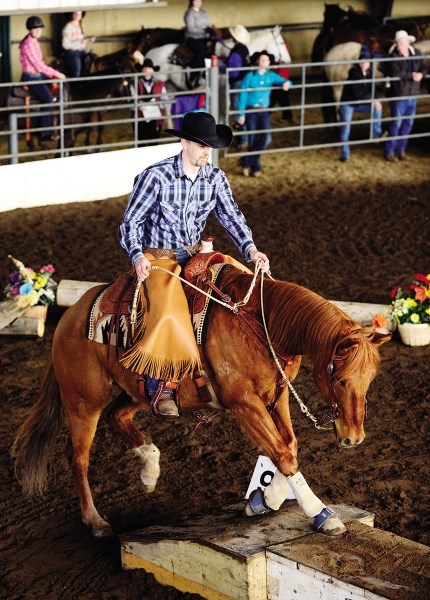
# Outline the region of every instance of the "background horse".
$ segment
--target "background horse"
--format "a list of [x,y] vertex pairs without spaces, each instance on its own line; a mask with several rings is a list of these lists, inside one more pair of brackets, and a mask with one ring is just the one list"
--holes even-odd
[[[270,28],[258,29],[249,31],[250,37],[250,41],[248,47],[251,57],[254,52],[259,52],[266,49],[270,54],[273,54],[275,62],[282,64],[287,64],[291,63],[291,58],[285,44],[285,41],[282,35],[282,26],[278,25]],[[221,58],[227,57],[234,44],[231,37],[216,44],[215,49],[216,54]]]
[[397,20],[393,23],[383,24],[371,17],[364,11],[356,11],[350,7],[347,11],[340,8],[338,4],[325,4],[324,20],[322,28],[314,42],[311,57],[312,62],[320,62],[324,60],[324,56],[333,46],[352,41],[364,45],[369,45],[377,42],[382,52],[387,52],[395,36],[395,32],[400,29],[404,29],[410,34],[415,36],[417,40],[423,40],[426,24],[425,19],[421,22],[409,19]]
[[[276,510],[283,503],[287,478],[302,509],[309,518],[323,520],[317,526],[320,531],[332,534],[343,532],[345,528],[337,516],[327,515],[325,506],[302,481],[301,491],[294,488],[292,482],[298,475],[297,446],[289,411],[289,387],[285,383],[285,372],[292,381],[299,370],[302,354],[308,355],[312,363],[316,386],[328,403],[336,437],[342,447],[353,447],[363,442],[366,394],[380,364],[377,346],[390,338],[358,324],[328,301],[301,286],[281,281],[266,281],[261,294],[255,288],[244,311],[237,314],[214,302],[205,342],[202,347],[202,360],[213,387],[210,403],[201,401],[192,380],[182,381],[179,390],[181,410],[217,408],[229,409],[254,441],[279,469],[275,487],[267,486],[262,503]],[[148,409],[148,401],[139,391],[138,375],[125,369],[119,362],[123,352],[89,340],[86,335],[87,319],[94,300],[104,287],[98,286],[89,291],[61,317],[55,332],[52,349],[52,360],[46,369],[39,398],[27,419],[18,432],[13,448],[18,476],[26,493],[43,492],[46,487],[47,468],[55,440],[67,415],[71,446],[71,466],[80,499],[82,519],[96,537],[112,535],[111,527],[95,508],[88,478],[90,450],[101,413],[116,428],[142,463],[141,478],[145,492],[154,491],[159,473],[159,451],[131,421],[140,409]],[[217,285],[236,302],[243,300],[251,285],[253,276],[229,265],[221,272]],[[269,354],[267,341],[260,332],[263,313],[277,361]],[[109,404],[113,381],[124,391]]]
[[[327,64],[324,66],[323,81],[327,81],[330,85],[322,87],[322,101],[329,105],[323,107],[322,111],[325,122],[337,122],[338,111],[344,85],[343,82],[347,80],[349,71],[354,63],[346,63],[344,64]],[[328,63],[346,61],[350,61],[357,62],[361,51],[362,45],[356,42],[349,42],[337,45],[333,47],[325,54],[325,61]],[[381,72],[376,67],[375,75],[379,77],[383,76]]]
[[[157,78],[165,82],[169,81],[179,90],[188,90],[188,79],[189,71],[187,65],[186,48],[173,43],[162,46],[150,49],[146,54],[146,57],[151,59],[153,63],[160,66],[161,70]],[[255,52],[264,50],[265,49],[274,56],[275,61],[281,64],[287,64],[291,63],[291,58],[287,49],[281,33],[283,27],[279,26],[274,26],[276,27],[250,31],[251,40],[248,46],[251,55]],[[230,36],[222,41],[217,41],[214,47],[214,52],[221,60],[227,57],[234,44]],[[222,36],[229,35],[226,30],[222,30]]]
[[[328,64],[324,66],[323,79],[331,85],[322,87],[322,101],[331,105],[323,108],[323,116],[325,122],[337,122],[337,115],[343,89],[343,82],[347,80],[352,63],[347,63],[343,64]],[[358,62],[359,55],[362,45],[357,42],[348,42],[331,47],[325,55],[325,62],[330,63],[338,61],[349,61]],[[418,49],[424,55],[430,53],[430,39],[414,43],[414,47]],[[383,78],[383,74],[379,69],[378,61],[375,65],[375,77],[379,78]],[[427,58],[427,63],[430,67],[430,59]],[[430,83],[427,78],[427,89]]]
[[81,80],[64,84],[64,122],[68,127],[65,131],[65,137],[64,144],[66,148],[74,147],[77,134],[81,131],[86,131],[85,145],[89,146],[91,142],[91,134],[94,127],[88,125],[93,119],[97,121],[97,145],[103,145],[104,118],[108,109],[108,99],[131,96],[129,81],[121,69],[115,67],[97,72]]

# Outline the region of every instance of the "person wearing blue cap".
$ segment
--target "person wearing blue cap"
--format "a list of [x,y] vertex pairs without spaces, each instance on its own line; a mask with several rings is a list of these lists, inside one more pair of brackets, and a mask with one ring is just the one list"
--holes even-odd
[[366,113],[370,113],[372,120],[372,138],[376,139],[382,136],[381,118],[382,114],[382,105],[380,101],[376,99],[370,99],[372,92],[372,71],[370,67],[371,52],[367,46],[362,46],[357,64],[353,65],[348,74],[348,81],[344,86],[339,109],[339,116],[341,123],[339,138],[343,143],[341,147],[340,162],[347,162],[350,157],[350,147],[348,143],[350,135],[351,121],[355,112]]

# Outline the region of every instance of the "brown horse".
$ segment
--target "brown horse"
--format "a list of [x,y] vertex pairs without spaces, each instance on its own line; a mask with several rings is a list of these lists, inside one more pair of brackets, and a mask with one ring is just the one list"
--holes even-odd
[[[288,481],[304,513],[313,520],[314,529],[333,535],[346,531],[343,524],[311,491],[298,470],[297,443],[290,418],[289,391],[300,366],[301,355],[308,355],[312,363],[316,386],[327,401],[336,437],[341,446],[347,448],[360,444],[365,436],[363,425],[366,411],[366,393],[377,372],[380,361],[377,346],[390,338],[358,324],[331,303],[313,292],[296,284],[264,279],[263,284],[254,289],[245,310],[235,312],[214,302],[202,352],[202,362],[213,386],[210,402],[200,400],[194,383],[187,379],[180,384],[179,393],[181,410],[223,409],[230,410],[256,443],[279,469],[273,480],[277,487],[249,500],[246,511],[250,515],[277,510],[285,498],[285,486],[280,497],[278,490]],[[159,451],[153,443],[145,442],[145,436],[131,420],[138,411],[149,408],[149,401],[140,392],[137,374],[124,369],[119,362],[123,352],[89,340],[86,335],[87,318],[94,300],[104,286],[97,286],[89,291],[61,317],[53,339],[52,358],[45,371],[39,397],[28,418],[19,429],[13,448],[18,478],[27,494],[45,491],[48,463],[54,442],[66,414],[72,447],[71,465],[80,500],[82,519],[96,537],[112,535],[111,527],[96,511],[87,475],[90,450],[101,412],[142,461],[141,481],[146,492],[154,491],[159,473]],[[217,285],[235,301],[243,300],[251,286],[253,276],[229,265],[221,272]],[[109,405],[110,392],[114,381],[124,391]],[[273,351],[272,355],[262,327],[261,322],[266,324],[268,338]],[[293,391],[306,413],[303,403]]]

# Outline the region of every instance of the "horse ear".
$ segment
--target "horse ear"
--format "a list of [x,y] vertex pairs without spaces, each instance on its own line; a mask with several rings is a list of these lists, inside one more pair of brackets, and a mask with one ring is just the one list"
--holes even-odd
[[374,331],[372,339],[372,343],[378,346],[379,346],[386,342],[390,341],[392,337],[392,333],[390,332],[380,332]]

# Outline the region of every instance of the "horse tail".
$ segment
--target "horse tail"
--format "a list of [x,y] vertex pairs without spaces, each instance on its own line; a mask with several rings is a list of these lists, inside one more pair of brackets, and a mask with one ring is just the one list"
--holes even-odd
[[15,460],[15,474],[25,493],[30,496],[38,494],[42,495],[47,489],[48,467],[54,443],[64,422],[64,413],[60,397],[60,390],[51,359],[45,369],[40,388],[39,396],[28,417],[18,430],[10,453]]

